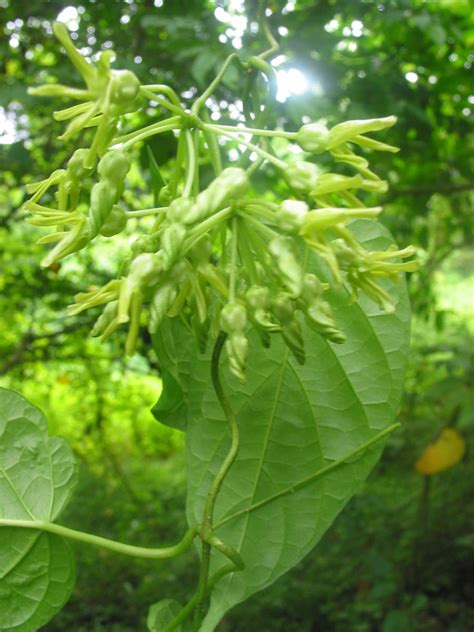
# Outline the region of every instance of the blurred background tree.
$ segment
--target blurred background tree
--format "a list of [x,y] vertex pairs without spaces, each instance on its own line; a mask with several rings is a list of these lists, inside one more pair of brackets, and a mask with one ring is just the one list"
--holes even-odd
[[[473,296],[472,197],[474,188],[472,150],[474,27],[469,0],[318,0],[268,0],[267,16],[281,47],[273,62],[278,74],[278,96],[272,114],[276,125],[295,131],[304,123],[324,118],[331,125],[348,119],[398,115],[398,125],[390,130],[389,142],[402,148],[400,154],[378,155],[377,172],[390,183],[383,219],[401,244],[415,243],[422,267],[408,279],[414,313],[413,348],[400,415],[403,430],[390,440],[383,462],[312,555],[273,587],[232,612],[221,625],[220,630],[299,631],[466,632],[474,619],[473,463],[470,454],[452,468],[428,477],[413,467],[427,445],[446,427],[455,428],[469,446],[473,439],[471,386],[474,324]],[[172,540],[184,516],[183,435],[155,422],[148,410],[160,394],[159,367],[144,333],[136,357],[123,360],[121,336],[102,346],[89,337],[90,317],[65,317],[74,293],[102,283],[116,273],[118,257],[128,241],[108,240],[44,270],[38,266],[43,248],[33,244],[41,232],[24,222],[25,185],[63,166],[73,147],[56,140],[61,128],[51,115],[62,103],[28,96],[26,88],[50,81],[79,82],[52,35],[52,21],[63,21],[82,50],[93,58],[100,49],[113,48],[117,57],[116,67],[131,68],[143,82],[172,84],[185,102],[204,89],[228,53],[236,51],[246,55],[261,51],[255,2],[237,0],[131,0],[110,2],[82,1],[0,0],[0,384],[20,391],[46,412],[53,432],[66,436],[83,462],[81,492],[64,519],[70,525],[149,545]],[[163,568],[99,553],[80,549],[79,584],[66,610],[44,630],[134,632],[148,605],[170,590],[184,597],[191,580],[187,557]],[[148,171],[150,149],[165,174],[174,146],[171,134],[146,141],[139,150],[139,165],[130,174],[128,200],[148,205],[152,197]],[[230,72],[211,106],[221,122],[238,120],[242,111],[239,75]],[[131,129],[163,115],[157,106],[129,119]],[[262,190],[281,186],[270,169],[255,185]],[[235,160],[237,145],[228,142],[229,160]]]

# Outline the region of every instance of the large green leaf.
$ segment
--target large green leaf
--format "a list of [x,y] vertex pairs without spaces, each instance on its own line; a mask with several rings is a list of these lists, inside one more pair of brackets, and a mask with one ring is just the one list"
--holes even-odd
[[178,350],[175,345],[175,342],[168,319],[163,324],[154,335],[153,340],[153,345],[159,359],[161,369],[162,391],[160,396],[157,402],[151,411],[157,420],[164,424],[177,429],[184,430],[186,425],[186,416],[187,406],[181,381],[180,370],[178,363]]
[[[0,389],[0,519],[53,522],[67,503],[74,489],[76,478],[75,460],[66,442],[58,437],[49,437],[45,418],[40,411],[19,395],[5,389]],[[52,618],[62,607],[70,596],[74,583],[74,559],[68,546],[63,539],[55,535],[35,530],[0,526],[0,607],[2,632],[34,632]]]
[[[228,609],[270,584],[304,557],[315,545],[347,502],[363,482],[380,456],[384,442],[380,441],[346,461],[346,457],[374,438],[392,423],[401,394],[409,332],[409,309],[404,284],[389,288],[398,301],[395,314],[385,314],[365,299],[349,306],[349,293],[344,289],[327,293],[337,322],[348,338],[344,345],[332,345],[310,329],[305,329],[306,365],[298,365],[280,340],[275,339],[270,350],[264,351],[254,336],[251,340],[246,384],[241,386],[223,371],[226,391],[237,413],[241,432],[241,450],[224,483],[216,505],[215,520],[218,535],[239,551],[246,565],[245,570],[225,577],[216,585],[202,632],[211,632]],[[199,523],[210,483],[229,446],[229,431],[209,380],[209,356],[191,355],[192,342],[182,328],[175,336],[175,350],[184,397],[187,426],[188,495],[187,506],[189,523]],[[351,226],[362,241],[374,248],[386,248],[391,240],[382,227],[369,221],[358,221]],[[296,489],[250,511],[249,507],[291,487]],[[227,562],[215,552],[212,563],[213,571]],[[321,472],[309,485],[299,487],[298,482]]]

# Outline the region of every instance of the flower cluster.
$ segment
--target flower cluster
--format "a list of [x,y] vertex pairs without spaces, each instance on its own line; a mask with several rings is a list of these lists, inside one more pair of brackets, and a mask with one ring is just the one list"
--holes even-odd
[[[45,266],[82,248],[99,235],[111,236],[124,230],[129,219],[155,215],[154,227],[134,241],[127,273],[98,289],[78,294],[71,315],[99,305],[105,307],[91,334],[106,339],[121,325],[128,325],[126,352],[134,354],[144,312],[150,332],[156,332],[164,318],[182,317],[193,331],[200,348],[205,348],[207,338],[222,330],[227,334],[226,347],[230,372],[244,381],[249,327],[256,328],[265,347],[278,333],[299,362],[305,362],[302,320],[333,344],[346,340],[335,319],[324,292],[331,286],[348,286],[354,301],[361,290],[386,312],[395,309],[390,294],[378,283],[383,277],[396,281],[401,271],[414,269],[416,263],[399,261],[413,254],[413,248],[367,251],[350,228],[356,218],[377,219],[382,207],[366,207],[361,197],[366,192],[384,193],[388,186],[369,167],[367,159],[357,154],[353,147],[392,152],[398,149],[366,136],[370,132],[386,129],[395,123],[395,117],[350,121],[329,128],[320,122],[302,126],[298,133],[214,125],[199,116],[199,106],[187,113],[169,86],[141,86],[131,72],[110,70],[110,54],[104,53],[95,69],[73,46],[64,27],[56,24],[55,32],[87,84],[86,91],[51,84],[34,90],[35,94],[78,98],[84,102],[55,114],[59,120],[72,119],[63,137],[67,139],[92,126],[97,128],[90,147],[75,150],[65,169],[54,171],[48,179],[28,187],[33,196],[26,204],[34,224],[56,228],[40,241],[56,243],[42,262]],[[175,171],[159,196],[164,206],[151,209],[126,210],[119,205],[131,163],[130,149],[136,141],[174,129],[178,140]],[[218,146],[211,140],[220,135],[237,139],[277,169],[289,188],[284,199],[257,195],[251,184],[258,164],[249,169],[230,167],[222,169]],[[355,169],[353,176],[324,172],[309,158],[288,163],[241,136],[283,136],[310,154],[330,153],[336,163],[344,163]],[[157,98],[174,116],[121,137],[117,135],[121,114],[140,107],[138,98]],[[198,151],[200,135],[205,137],[215,170],[214,180],[203,190],[200,185]],[[308,266],[308,252],[323,261],[329,272],[324,281]],[[78,205],[82,190],[97,173],[98,181],[91,187],[86,212]],[[57,187],[56,206],[41,206],[41,199],[50,187]]]

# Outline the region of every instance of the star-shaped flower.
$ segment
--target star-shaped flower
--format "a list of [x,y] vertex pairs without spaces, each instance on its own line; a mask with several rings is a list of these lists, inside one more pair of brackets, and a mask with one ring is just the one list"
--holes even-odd
[[115,70],[110,68],[110,62],[115,53],[111,51],[103,51],[96,66],[92,65],[75,47],[64,24],[55,22],[53,29],[56,36],[64,47],[70,59],[81,75],[86,85],[85,90],[57,84],[47,84],[29,89],[29,94],[41,96],[55,96],[68,97],[83,102],[53,113],[56,120],[70,120],[66,130],[59,138],[67,140],[73,137],[85,128],[97,126],[97,130],[91,147],[84,160],[84,167],[93,167],[96,156],[104,153],[116,132],[117,117],[131,110],[140,89],[140,83],[134,73],[128,70]]

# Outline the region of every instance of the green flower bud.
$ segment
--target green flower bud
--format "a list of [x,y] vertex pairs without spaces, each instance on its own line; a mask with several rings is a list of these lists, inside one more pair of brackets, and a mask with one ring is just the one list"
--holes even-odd
[[269,288],[257,286],[252,286],[247,290],[246,295],[247,302],[250,307],[254,310],[259,309],[268,309],[271,304],[271,299],[270,292]]
[[111,70],[110,93],[110,112],[113,116],[117,116],[126,112],[132,107],[140,89],[140,82],[134,73],[129,70]]
[[304,151],[320,154],[326,150],[329,137],[329,132],[326,126],[322,123],[313,123],[302,126],[296,135],[295,139],[296,141]]
[[84,167],[83,163],[87,155],[89,150],[82,148],[76,150],[72,155],[67,164],[67,177],[71,180],[80,180],[87,176],[91,171],[91,169]]
[[179,255],[186,235],[186,230],[183,224],[175,223],[171,223],[163,232],[161,242],[163,252],[165,253],[167,260],[166,269],[169,269],[173,264]]
[[294,241],[289,237],[278,237],[269,242],[269,250],[275,259],[277,264],[281,279],[290,292],[293,297],[298,297],[301,293],[303,285],[303,273],[296,255]]
[[[252,286],[246,293],[246,300],[251,312],[251,319],[259,328],[264,330],[264,332],[275,332],[280,330],[280,327],[271,320],[271,317],[268,311],[271,305],[271,297],[269,288],[257,286]],[[266,345],[264,340],[265,346],[268,346],[268,340]]]
[[116,195],[116,190],[106,181],[100,181],[93,186],[90,199],[90,207],[88,216],[90,228],[93,238],[97,235],[108,219],[113,207]]
[[248,189],[249,184],[247,174],[243,169],[232,167],[223,170],[209,186],[197,196],[196,200],[189,212],[182,221],[187,224],[191,224],[204,219],[231,204],[231,202],[243,196]]
[[103,225],[100,230],[100,234],[104,236],[109,237],[119,234],[123,231],[127,223],[127,215],[125,211],[119,205],[114,205],[107,219]]
[[184,223],[186,219],[191,211],[193,204],[192,200],[188,198],[177,198],[170,202],[167,214],[167,216],[170,222],[175,222]]
[[175,299],[177,295],[177,290],[175,286],[170,283],[165,283],[158,288],[154,294],[150,306],[150,318],[149,327],[151,334],[155,333]]
[[225,305],[221,311],[220,318],[220,325],[223,331],[230,335],[237,332],[243,332],[247,324],[247,315],[245,307],[237,303],[230,303]]
[[284,179],[290,187],[299,193],[303,194],[307,194],[315,188],[319,177],[319,169],[315,164],[304,161],[296,161],[287,165],[283,172]]
[[294,314],[295,310],[294,303],[290,296],[286,293],[280,292],[277,296],[272,303],[272,310],[275,316],[283,325],[287,325],[292,321]]
[[248,353],[248,341],[244,334],[240,333],[234,333],[226,340],[225,347],[228,357],[230,372],[241,382],[245,382],[245,364]]
[[345,335],[338,329],[334,320],[331,309],[328,303],[320,298],[315,298],[310,304],[305,307],[306,320],[310,327],[332,342],[339,344],[342,344],[346,339]]
[[131,165],[128,153],[120,150],[111,150],[104,155],[99,162],[98,167],[98,172],[100,177],[109,181],[116,186],[124,181]]
[[298,233],[303,224],[305,215],[309,210],[308,205],[302,201],[288,199],[282,202],[276,214],[276,218],[279,226],[285,232],[292,234]]
[[145,235],[137,238],[131,245],[131,251],[134,256],[143,253],[152,253],[157,252],[160,246],[161,240],[161,233],[157,234]]
[[184,261],[179,261],[181,262],[176,263],[169,272],[169,279],[175,284],[179,284],[183,282],[187,278],[189,270],[188,264]]
[[172,195],[168,185],[164,186],[163,186],[159,192],[158,197],[158,201],[160,205],[164,206],[168,206],[172,201]]
[[314,300],[320,297],[324,291],[330,287],[328,283],[323,283],[316,275],[312,274],[305,274],[304,277],[302,297],[303,302],[310,303]]
[[282,336],[285,343],[292,353],[299,364],[303,365],[306,359],[305,355],[304,342],[301,331],[301,328],[296,318],[282,328]]
[[151,287],[157,283],[163,270],[163,262],[162,257],[158,254],[144,253],[139,255],[131,262],[128,277],[130,279],[131,283],[139,287]]
[[[94,337],[101,335],[104,336],[105,333],[110,334],[117,327],[117,323],[113,323],[116,319],[117,315],[118,304],[118,300],[114,300],[107,304],[103,312],[96,322],[91,332],[91,336]],[[115,324],[115,327],[112,325]]]

